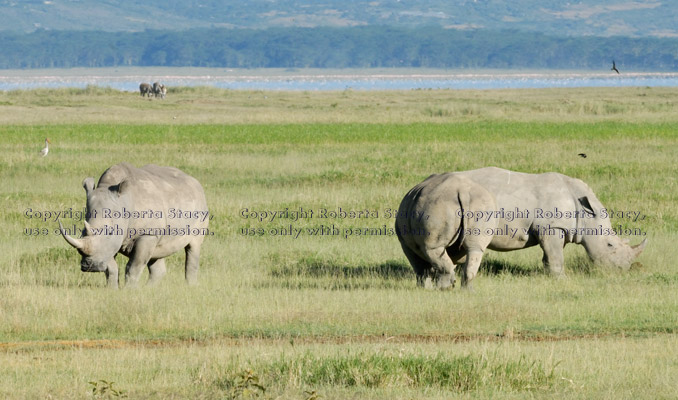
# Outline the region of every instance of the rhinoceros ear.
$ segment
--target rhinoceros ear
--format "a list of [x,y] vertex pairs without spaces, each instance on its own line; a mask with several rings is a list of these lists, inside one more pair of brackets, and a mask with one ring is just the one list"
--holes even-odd
[[123,180],[117,185],[109,187],[111,191],[116,192],[118,196],[124,195],[125,194],[129,191],[131,187],[131,183],[127,180]]
[[585,197],[580,197],[578,200],[581,206],[583,207],[584,211],[594,216],[596,216],[596,212],[595,211],[591,205],[588,199],[588,197],[584,196]]
[[90,177],[83,179],[82,185],[86,192],[88,197],[89,197],[90,193],[94,190],[95,186],[94,182],[94,178]]

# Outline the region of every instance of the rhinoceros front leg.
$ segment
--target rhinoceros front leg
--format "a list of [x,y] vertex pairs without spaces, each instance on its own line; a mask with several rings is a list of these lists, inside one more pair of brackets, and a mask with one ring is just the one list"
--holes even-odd
[[563,249],[565,244],[564,241],[564,237],[558,229],[557,233],[552,235],[544,235],[539,237],[541,247],[544,253],[543,259],[542,259],[545,271],[556,277],[564,277],[564,260]]
[[153,236],[141,236],[136,242],[132,253],[126,266],[125,281],[125,288],[133,288],[138,286],[140,276],[143,270],[148,264],[159,239]]
[[[466,250],[466,255],[463,266],[462,275],[461,286],[472,291],[472,287],[471,283],[477,274],[483,257],[484,251],[493,239],[493,235],[485,233],[486,229],[483,229],[483,233],[479,235],[474,235],[468,236],[465,240],[464,247]],[[487,229],[495,227],[487,225]]]
[[482,260],[483,254],[483,250],[471,250],[467,255],[464,264],[461,279],[461,287],[467,289],[472,290],[472,286],[471,282],[477,274],[480,265]]
[[107,281],[107,285],[109,288],[118,289],[119,273],[118,266],[116,261],[113,257],[113,259],[109,260],[105,273]]
[[147,285],[152,286],[156,284],[165,276],[166,272],[166,267],[164,259],[156,259],[150,261],[148,265],[149,273],[149,279]]
[[189,285],[193,285],[197,284],[197,278],[199,267],[200,245],[202,244],[199,242],[194,242],[185,247],[186,258],[185,261],[185,279]]

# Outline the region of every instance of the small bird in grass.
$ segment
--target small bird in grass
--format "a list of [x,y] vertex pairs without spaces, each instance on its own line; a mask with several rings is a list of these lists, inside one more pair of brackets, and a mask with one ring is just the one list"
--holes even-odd
[[612,60],[613,65],[612,66],[611,70],[615,71],[618,74],[620,74],[619,70],[616,67],[616,65],[614,60]]
[[41,157],[46,157],[49,151],[48,144],[51,143],[48,137],[45,140],[45,146],[39,153]]
[[587,155],[584,153],[578,153],[578,157],[579,156],[583,158],[587,158]]

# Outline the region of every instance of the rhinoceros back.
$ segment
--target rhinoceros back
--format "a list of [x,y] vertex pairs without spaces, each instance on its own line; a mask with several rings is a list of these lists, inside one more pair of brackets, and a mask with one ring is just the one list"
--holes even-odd
[[[209,218],[205,216],[208,210],[203,188],[197,180],[176,168],[159,166],[151,164],[138,168],[126,163],[122,163],[110,167],[101,177],[98,184],[99,188],[107,187],[111,190],[115,190],[122,182],[126,182],[126,193],[129,197],[130,212],[146,212],[143,218],[131,218],[128,227],[139,232],[147,232],[149,228],[158,229],[176,233],[173,229],[207,229]],[[187,236],[185,235],[166,235],[163,236]]]
[[104,172],[100,178],[97,187],[113,187],[124,181],[132,183],[132,190],[131,194],[137,207],[145,203],[158,207],[158,201],[163,199],[163,206],[174,204],[179,207],[185,203],[203,207],[206,211],[206,200],[202,186],[196,179],[176,168],[160,166],[149,164],[138,168],[126,163],[121,163],[111,167]]

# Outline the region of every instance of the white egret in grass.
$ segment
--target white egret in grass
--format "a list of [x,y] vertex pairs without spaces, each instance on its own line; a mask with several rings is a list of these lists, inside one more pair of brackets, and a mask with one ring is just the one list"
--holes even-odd
[[47,155],[49,151],[48,144],[51,143],[48,137],[45,140],[45,147],[39,152],[40,156],[44,157],[47,156]]

